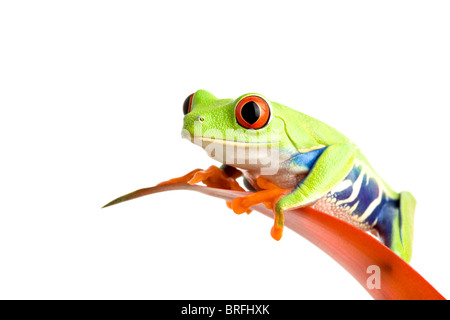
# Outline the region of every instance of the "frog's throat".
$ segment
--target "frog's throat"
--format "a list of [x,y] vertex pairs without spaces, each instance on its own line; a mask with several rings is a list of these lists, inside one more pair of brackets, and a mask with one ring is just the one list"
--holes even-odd
[[207,142],[215,143],[224,145],[229,146],[267,146],[265,147],[278,146],[280,143],[280,141],[265,141],[253,142],[249,142],[234,140],[230,140],[217,138],[198,136],[188,136],[184,138],[188,138],[191,142],[195,143],[196,141]]

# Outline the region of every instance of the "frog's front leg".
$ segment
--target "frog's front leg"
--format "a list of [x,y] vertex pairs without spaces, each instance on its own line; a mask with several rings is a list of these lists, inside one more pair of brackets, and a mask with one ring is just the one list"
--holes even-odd
[[309,173],[291,192],[283,197],[276,203],[274,213],[275,214],[274,225],[271,231],[272,237],[276,240],[281,239],[284,225],[284,211],[290,209],[302,207],[312,204],[324,196],[341,181],[348,175],[353,166],[356,151],[356,147],[350,144],[335,144],[327,147],[319,158],[317,159]]
[[[242,176],[242,172],[234,167],[223,165],[219,168],[216,166],[211,166],[205,170],[200,169],[196,169],[190,172],[183,176],[175,178],[160,183],[157,185],[166,185],[182,183],[195,184],[201,182],[209,187],[216,188],[241,191],[245,191],[239,184],[236,179]],[[231,203],[227,201],[226,203],[229,208],[231,208]],[[247,210],[247,214],[251,212],[251,210]]]
[[176,178],[171,179],[160,183],[157,185],[167,185],[180,183],[184,183],[195,184],[201,182],[205,184],[206,186],[214,188],[230,189],[232,190],[245,191],[239,184],[236,179],[242,175],[242,172],[235,168],[223,165],[220,169],[216,166],[211,166],[205,170],[200,169],[196,169],[190,172],[183,176]]
[[234,212],[239,214],[244,212],[252,206],[262,203],[274,211],[274,224],[271,230],[272,237],[276,240],[280,240],[282,236],[284,223],[284,211],[290,209],[306,206],[313,203],[321,198],[347,176],[353,166],[356,150],[355,146],[348,144],[335,144],[327,147],[319,157],[315,161],[306,177],[294,189],[282,189],[260,176],[257,180],[257,185],[261,190],[247,196],[237,198],[232,201],[232,208]]
[[245,212],[249,213],[250,212],[249,208],[258,204],[263,204],[269,209],[275,210],[275,205],[280,198],[285,195],[289,193],[292,189],[284,189],[280,188],[268,180],[263,177],[258,177],[256,181],[259,191],[256,191],[248,196],[238,197],[233,200],[231,204],[231,209],[237,214],[241,214]]

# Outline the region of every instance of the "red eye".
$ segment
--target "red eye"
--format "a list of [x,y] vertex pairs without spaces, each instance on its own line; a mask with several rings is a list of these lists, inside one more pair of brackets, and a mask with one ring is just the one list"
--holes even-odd
[[262,98],[258,96],[247,96],[238,102],[235,108],[235,116],[238,123],[243,127],[249,129],[260,129],[264,127],[269,122],[270,116],[270,109],[268,103]]
[[183,104],[183,111],[184,115],[188,114],[191,110],[193,97],[194,97],[194,93],[190,95],[185,99],[185,100]]

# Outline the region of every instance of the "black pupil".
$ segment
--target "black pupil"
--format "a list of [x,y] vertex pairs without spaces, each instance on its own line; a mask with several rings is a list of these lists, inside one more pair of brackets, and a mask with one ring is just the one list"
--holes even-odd
[[189,111],[189,108],[191,95],[189,95],[185,100],[183,104],[183,112],[185,116]]
[[259,119],[260,115],[260,111],[259,107],[255,102],[251,101],[249,101],[243,106],[241,110],[241,114],[243,119],[250,124],[254,124]]

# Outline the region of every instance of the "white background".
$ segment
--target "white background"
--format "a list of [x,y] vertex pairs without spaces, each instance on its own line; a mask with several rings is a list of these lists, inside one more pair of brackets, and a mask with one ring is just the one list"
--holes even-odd
[[449,261],[449,166],[450,4],[446,1],[162,1],[3,1],[0,6],[0,104],[1,162],[0,189],[0,299],[371,299],[349,274],[316,247],[289,230],[279,243],[270,238],[271,220],[257,213],[238,216],[226,208],[223,201],[199,194],[179,191],[155,195],[101,210],[101,206],[118,196],[214,163],[201,149],[180,138],[183,99],[201,87],[222,98],[235,98],[246,92],[258,92],[336,127],[359,145],[379,173],[397,190],[410,190],[417,199],[415,244],[412,265],[446,297],[450,297]]

